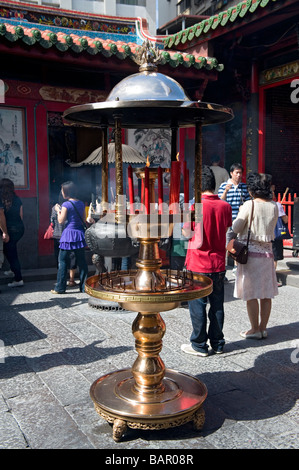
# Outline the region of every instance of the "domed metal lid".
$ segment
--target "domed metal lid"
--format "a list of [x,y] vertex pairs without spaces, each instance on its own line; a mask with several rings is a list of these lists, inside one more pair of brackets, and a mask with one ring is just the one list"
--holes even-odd
[[120,116],[122,128],[128,128],[189,127],[195,125],[196,120],[200,120],[203,125],[224,122],[233,118],[233,114],[231,109],[220,105],[195,101],[191,101],[180,84],[175,80],[168,76],[157,72],[157,64],[161,59],[160,51],[146,40],[134,61],[140,65],[138,73],[129,76],[122,80],[113,88],[105,102],[91,103],[72,107],[65,111],[63,117],[68,122],[85,126],[113,127],[115,122],[115,116]]
[[111,91],[107,99],[108,102],[113,101],[146,101],[150,100],[159,101],[182,101],[180,102],[190,101],[181,85],[173,79],[160,73],[154,72],[140,72],[142,73],[133,74],[119,82]]
[[190,101],[181,85],[173,79],[163,74],[157,72],[157,64],[161,59],[161,54],[157,47],[153,47],[147,39],[143,44],[134,61],[139,65],[139,73],[134,74],[127,77],[117,84],[109,94],[107,101],[146,101],[150,100],[161,101]]

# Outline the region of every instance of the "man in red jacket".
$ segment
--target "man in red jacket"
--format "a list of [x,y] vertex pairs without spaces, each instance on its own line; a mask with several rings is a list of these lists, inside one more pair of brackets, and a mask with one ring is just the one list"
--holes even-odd
[[[215,186],[215,178],[213,172],[208,166],[204,166],[202,170],[202,209],[203,217],[202,226],[202,235],[195,232],[201,231],[200,223],[194,229],[194,235],[189,241],[185,264],[188,270],[205,275],[211,278],[213,282],[213,292],[209,295],[203,298],[196,299],[189,302],[189,309],[193,330],[190,339],[190,344],[184,344],[180,347],[185,353],[200,356],[208,356],[208,339],[214,352],[218,354],[222,353],[225,342],[223,333],[224,313],[224,288],[225,266],[226,244],[226,231],[232,224],[232,210],[230,204],[221,200],[218,196],[214,194]],[[188,237],[188,228],[190,233],[190,224],[184,224],[183,234]],[[210,306],[208,314],[210,324],[207,332],[207,316],[206,307],[209,300]],[[202,245],[198,248],[194,246],[194,240],[202,239]]]

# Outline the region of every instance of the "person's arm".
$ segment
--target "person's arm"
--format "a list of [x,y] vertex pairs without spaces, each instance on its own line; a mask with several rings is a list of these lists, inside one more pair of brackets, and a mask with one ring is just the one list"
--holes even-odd
[[188,222],[184,224],[182,228],[182,234],[185,238],[190,239],[193,234],[192,227],[192,223],[190,222]]
[[4,209],[2,208],[0,208],[0,228],[2,231],[2,236],[3,242],[8,242],[9,240],[9,236],[7,231],[6,218],[4,213]]
[[248,218],[248,213],[247,204],[245,204],[240,207],[239,213],[237,217],[234,221],[232,225],[232,230],[236,233],[241,233],[243,230],[247,222]]
[[50,218],[50,223],[53,224],[54,228],[55,226],[56,221],[57,223],[57,213],[55,209],[55,205],[54,207],[53,205]]
[[284,208],[282,204],[278,202],[276,202],[276,203],[278,210],[278,217],[282,217],[281,218],[284,224],[287,224],[288,222],[288,217],[285,212]]
[[20,217],[23,221],[23,207],[21,204],[20,209]]
[[64,224],[67,219],[67,208],[63,206],[64,207],[60,207],[57,203],[55,207],[56,208],[58,221],[60,224]]
[[227,184],[221,188],[219,188],[219,190],[218,194],[219,198],[225,201],[226,201],[227,195],[227,194],[232,187],[232,184]]
[[285,225],[286,224],[288,223],[288,216],[286,215],[282,216],[281,217],[281,218]]

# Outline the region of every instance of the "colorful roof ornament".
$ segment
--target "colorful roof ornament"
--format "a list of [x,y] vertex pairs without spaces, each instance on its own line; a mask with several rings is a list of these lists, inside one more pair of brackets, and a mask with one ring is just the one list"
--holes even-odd
[[[39,45],[46,49],[54,47],[63,52],[70,50],[79,54],[85,52],[93,55],[100,54],[108,58],[113,56],[120,60],[130,59],[134,62],[137,55],[142,46],[132,42],[126,42],[91,36],[86,30],[85,35],[79,35],[76,31],[70,32],[61,27],[56,33],[49,27],[45,29],[41,29],[39,25],[35,25],[30,28],[28,23],[26,26],[17,23],[11,24],[0,18],[0,43],[6,40],[13,42],[21,41],[30,46]],[[208,70],[212,70],[219,71],[223,70],[223,65],[218,63],[217,58],[193,55],[179,51],[165,51],[161,50],[161,65],[169,65],[174,68],[181,66],[198,69],[204,68]]]
[[191,27],[167,37],[164,41],[164,47],[169,49],[175,47],[186,44],[186,42],[191,41],[196,38],[203,37],[213,31],[217,30],[222,27],[228,27],[233,23],[245,17],[247,21],[255,20],[256,16],[253,14],[258,12],[259,7],[263,9],[267,6],[271,7],[275,4],[283,3],[283,0],[243,0],[243,1],[234,6],[231,7],[224,11],[219,12],[219,14],[211,16],[210,18],[205,19]]

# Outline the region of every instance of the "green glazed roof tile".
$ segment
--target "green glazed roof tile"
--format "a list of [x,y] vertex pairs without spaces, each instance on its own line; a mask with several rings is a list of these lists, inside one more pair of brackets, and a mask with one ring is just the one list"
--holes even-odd
[[[207,19],[205,19],[189,28],[173,35],[166,37],[164,41],[164,48],[171,48],[174,46],[179,46],[180,43],[184,44],[188,41],[194,40],[194,37],[198,38],[210,32],[211,29],[215,31],[219,28],[224,27],[230,27],[231,24],[247,16],[249,21],[252,14],[258,12],[259,7],[262,8],[269,6],[274,2],[281,2],[285,0],[242,0],[241,2],[216,15],[214,15]],[[252,16],[252,20],[257,17]]]
[[[80,36],[75,33],[68,34],[64,32],[63,27],[59,32],[55,33],[50,28],[46,30],[38,28],[38,24],[31,28],[5,23],[5,19],[0,19],[0,42],[7,40],[12,42],[21,41],[33,47],[36,44],[46,49],[54,47],[63,52],[70,50],[80,54],[84,51],[92,55],[101,54],[108,58],[114,56],[120,60],[134,60],[137,53],[141,46],[134,43],[126,43],[119,41],[89,37],[87,31],[85,36]],[[187,68],[193,67],[196,69],[204,68],[211,70],[221,71],[220,70],[217,60],[213,58],[206,58],[185,53],[181,51],[162,51],[162,65],[169,65],[173,67],[183,66]],[[169,47],[176,42],[185,41],[189,40],[189,34],[196,34],[197,29],[193,27],[172,37],[169,38],[168,43]]]
[[[121,60],[129,59],[134,60],[136,54],[141,47],[134,43],[125,43],[121,41],[103,40],[92,38],[88,36],[88,31],[85,36],[79,36],[74,33],[67,34],[62,30],[56,33],[50,30],[39,30],[38,25],[33,28],[24,28],[19,25],[13,25],[0,21],[0,41],[6,39],[12,42],[21,41],[31,46],[38,44],[47,50],[55,46],[59,51],[64,52],[71,50],[77,53],[85,51],[92,55],[101,54],[108,58],[114,56]],[[162,64],[168,64],[172,67],[184,66],[187,67],[193,67],[197,69],[204,67],[208,70],[214,69],[218,71],[219,67],[215,58],[205,58],[184,53],[180,51],[162,51],[162,55],[163,59]],[[190,33],[196,34],[194,27],[189,29],[174,36],[169,38],[169,45],[182,40],[187,41]]]

